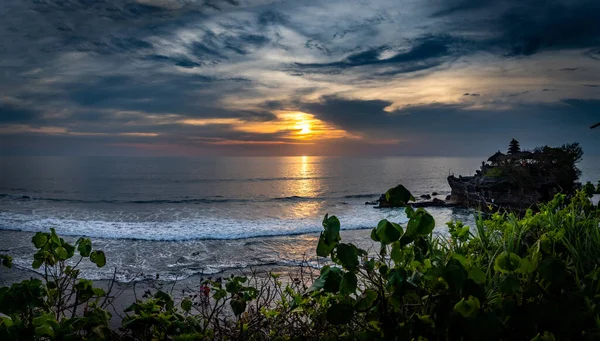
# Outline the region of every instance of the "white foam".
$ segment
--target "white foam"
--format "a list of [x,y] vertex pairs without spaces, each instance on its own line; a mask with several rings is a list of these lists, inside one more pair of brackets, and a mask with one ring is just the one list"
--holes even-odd
[[[143,222],[129,221],[112,221],[89,219],[73,219],[68,217],[58,218],[34,214],[27,214],[8,212],[0,212],[0,229],[32,232],[47,231],[52,227],[56,229],[57,233],[65,235],[117,239],[133,239],[163,241],[177,241],[207,239],[237,239],[266,236],[275,236],[312,233],[322,231],[321,218],[310,218],[282,219],[275,218],[247,219],[216,218],[207,216],[181,219],[168,221],[147,221]],[[406,217],[402,211],[389,211],[375,210],[369,207],[370,210],[347,216],[340,217],[343,229],[350,229],[373,228],[381,218],[387,218],[402,223],[406,221]]]

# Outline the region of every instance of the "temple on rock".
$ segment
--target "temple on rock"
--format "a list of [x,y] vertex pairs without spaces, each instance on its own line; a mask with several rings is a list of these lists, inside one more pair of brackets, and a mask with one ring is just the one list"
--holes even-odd
[[577,181],[581,173],[576,167],[576,163],[580,161],[583,153],[578,143],[564,145],[560,147],[550,147],[546,146],[537,148],[532,151],[521,151],[518,141],[513,139],[506,154],[499,151],[484,161],[474,176],[449,176],[448,181],[452,190],[450,195],[449,202],[460,206],[501,208],[515,210],[521,210],[529,208],[535,208],[536,204],[552,199],[556,193],[572,194],[580,185]]

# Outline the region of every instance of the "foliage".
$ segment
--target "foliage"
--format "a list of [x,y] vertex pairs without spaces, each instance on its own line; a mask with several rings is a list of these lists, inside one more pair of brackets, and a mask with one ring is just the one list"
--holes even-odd
[[504,173],[505,173],[504,169],[501,167],[493,167],[495,168],[490,168],[485,172],[485,176],[492,177],[501,177],[505,175]]
[[[56,306],[58,293],[47,293],[60,288],[37,280],[25,281],[0,290],[0,312],[10,316],[1,320],[0,339],[63,339],[69,327],[76,339],[98,339],[114,337],[130,340],[463,340],[594,340],[600,338],[600,210],[593,206],[584,191],[569,198],[559,194],[535,213],[530,210],[521,218],[508,214],[497,213],[486,218],[479,216],[473,228],[458,222],[449,222],[447,235],[438,238],[433,235],[435,221],[427,211],[406,206],[407,223],[403,225],[383,219],[371,230],[371,240],[380,247],[372,252],[343,241],[340,234],[341,224],[337,217],[326,215],[316,251],[319,256],[328,258],[316,278],[308,278],[303,274],[286,284],[279,275],[270,274],[264,278],[256,274],[204,280],[186,296],[176,299],[164,292],[148,293],[127,308],[120,334],[109,334],[102,316],[87,322],[86,329],[71,321]],[[80,240],[72,249],[53,233],[34,236],[34,242],[39,249],[35,259],[52,266],[50,255],[56,260],[70,256],[75,248],[91,259],[91,244]],[[88,290],[90,282],[74,282],[83,298],[92,300],[101,293]],[[97,254],[92,258],[101,265],[105,258]],[[408,202],[412,194],[402,194]]]
[[[35,279],[26,280],[8,287],[0,288],[0,310],[2,314],[0,324],[0,339],[5,340],[53,339],[90,340],[103,340],[111,337],[112,333],[108,327],[108,322],[111,316],[103,307],[109,298],[103,289],[93,287],[92,281],[78,278],[80,270],[77,268],[81,261],[88,259],[100,267],[106,262],[103,251],[93,251],[90,239],[80,238],[73,245],[58,236],[53,228],[50,233],[37,232],[31,240],[36,249],[32,266],[35,269],[43,268],[43,280]],[[10,257],[3,256],[3,263],[10,266]],[[71,260],[77,254],[79,259],[73,266]]]
[[557,184],[561,187],[564,193],[574,193],[575,183],[579,178],[582,172],[576,166],[583,156],[583,151],[578,143],[564,144],[560,147],[552,147],[546,146],[534,149],[533,158],[536,162],[535,170],[541,176],[548,176],[556,179]]

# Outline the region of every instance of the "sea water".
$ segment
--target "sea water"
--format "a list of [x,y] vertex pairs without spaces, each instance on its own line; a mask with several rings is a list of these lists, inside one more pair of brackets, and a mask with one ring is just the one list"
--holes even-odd
[[[376,199],[390,187],[403,184],[417,197],[435,192],[442,199],[451,192],[446,180],[448,174],[472,175],[485,158],[397,157],[379,158],[305,157],[160,158],[128,157],[0,157],[0,252],[13,255],[15,265],[25,268],[29,267],[33,250],[29,239],[35,231],[47,231],[52,227],[62,236],[70,236],[73,241],[79,236],[87,236],[108,254],[107,268],[84,267],[85,276],[97,279],[110,278],[116,267],[119,279],[125,280],[158,274],[165,278],[180,278],[199,273],[210,274],[229,269],[276,265],[293,265],[305,259],[315,263],[314,249],[324,214],[336,215],[341,220],[342,236],[360,245],[368,236],[368,231],[384,218],[401,223],[407,222],[403,209],[376,209],[364,203]],[[473,225],[473,212],[464,209],[428,208],[436,220],[436,233],[444,233],[447,221],[461,220]],[[583,172],[582,181],[597,181],[600,177],[600,159],[588,157],[579,165]]]

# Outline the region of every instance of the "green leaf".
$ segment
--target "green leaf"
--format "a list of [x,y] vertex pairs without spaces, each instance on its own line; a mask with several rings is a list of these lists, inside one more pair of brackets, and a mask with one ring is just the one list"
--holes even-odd
[[502,293],[510,295],[515,293],[519,291],[521,288],[521,284],[519,279],[513,274],[506,276],[500,283],[499,287],[499,291]]
[[334,325],[340,325],[349,323],[352,319],[354,315],[354,311],[351,305],[345,302],[343,303],[335,303],[330,306],[327,311],[327,318],[328,322]]
[[60,246],[59,246],[54,249],[55,253],[60,260],[65,260],[68,258],[68,254],[66,249],[64,247]]
[[396,241],[399,239],[402,233],[402,229],[399,224],[394,223],[390,222],[386,219],[382,219],[378,224],[376,229],[376,233],[381,243],[386,245]]
[[343,276],[342,280],[340,284],[340,292],[347,294],[351,294],[356,292],[357,286],[357,278],[355,274],[350,272],[346,272]]
[[353,244],[347,244],[341,243],[337,245],[336,251],[337,257],[342,266],[347,269],[351,270],[355,270],[359,267],[358,250]]
[[222,299],[226,297],[227,297],[227,291],[224,289],[218,289],[213,296],[213,299],[218,300]]
[[339,290],[340,286],[343,276],[343,271],[340,269],[336,267],[331,267],[327,272],[325,283],[323,287],[324,291],[326,292],[337,293]]
[[35,330],[36,336],[40,337],[47,336],[53,338],[54,336],[54,330],[48,325],[42,325],[35,328]]
[[414,210],[412,206],[408,205],[407,205],[405,209],[405,213],[409,219],[413,216],[415,211]]
[[331,251],[335,248],[341,239],[339,232],[340,232],[340,223],[337,217],[333,216],[329,217],[326,213],[323,222],[324,231],[320,235],[319,242],[317,248],[317,255],[322,257],[326,257],[330,255]]
[[9,317],[0,315],[0,329],[7,328],[9,328],[13,326],[13,320]]
[[415,199],[409,191],[402,185],[399,185],[395,187],[388,190],[385,195],[386,201],[395,207],[399,207],[404,206],[410,201],[414,201]]
[[545,332],[541,335],[539,333],[530,341],[555,341],[555,337],[553,333],[547,331],[543,331]]
[[494,270],[504,273],[510,273],[516,271],[520,266],[521,262],[521,258],[516,254],[508,251],[505,251],[498,255],[494,263]]
[[518,272],[525,274],[529,274],[534,272],[537,268],[537,263],[527,257],[521,259],[521,263],[519,267]]
[[181,307],[184,311],[189,312],[191,310],[192,306],[192,301],[186,298],[181,303]]
[[89,257],[92,250],[92,245],[91,241],[87,238],[80,238],[77,242],[77,249],[82,257]]
[[313,281],[312,285],[307,289],[306,293],[310,293],[311,292],[320,290],[325,286],[326,280],[326,276],[322,276],[324,275],[322,274],[314,281]]
[[407,272],[403,269],[394,268],[389,271],[388,283],[392,286],[396,288],[397,288],[401,287],[404,282],[406,281],[407,277]]
[[51,232],[50,238],[53,243],[59,246],[61,245],[61,243],[60,239],[56,233],[55,229],[54,228],[50,228]]
[[408,222],[406,231],[405,235],[409,237],[424,236],[431,234],[435,227],[435,221],[433,217],[426,211],[422,208],[419,208],[413,215]]
[[90,255],[90,260],[94,263],[99,267],[103,267],[106,263],[106,259],[105,255],[103,251],[92,251]]
[[377,234],[377,229],[376,227],[372,229],[371,234],[370,236],[373,241],[380,242],[380,240]]
[[473,280],[476,284],[484,284],[486,280],[486,274],[480,268],[476,267],[473,267],[469,269],[468,274],[468,278]]
[[344,272],[340,269],[336,267],[325,266],[321,269],[321,273],[320,275],[307,290],[307,293],[320,290],[322,289],[326,292],[338,293]]
[[402,244],[400,242],[396,241],[397,242],[392,243],[392,249],[390,255],[391,258],[395,263],[397,265],[401,264],[404,259],[404,255],[403,248]]
[[242,314],[245,311],[246,307],[246,301],[240,298],[235,298],[237,299],[233,299],[230,301],[230,305],[235,315],[238,316]]
[[41,232],[37,232],[32,238],[32,241],[35,247],[37,248],[41,248],[47,243],[49,234]]
[[43,263],[43,260],[41,259],[35,259],[32,263],[32,267],[33,269],[37,269],[40,268]]
[[75,247],[72,245],[68,243],[61,239],[62,247],[64,247],[67,252],[67,259],[72,257],[74,255]]
[[453,258],[460,262],[461,265],[465,268],[467,268],[469,264],[469,262],[465,256],[460,254],[453,254],[452,257]]
[[355,305],[355,309],[358,311],[364,311],[372,307],[378,296],[378,294],[376,290],[370,289],[366,289],[361,295],[359,299],[357,301]]
[[476,297],[470,296],[466,301],[464,298],[454,306],[454,310],[466,318],[471,318],[476,317],[480,309],[480,301]]
[[12,262],[13,258],[11,256],[5,255],[0,255],[0,259],[1,259],[2,266],[4,266],[8,268],[12,268]]

